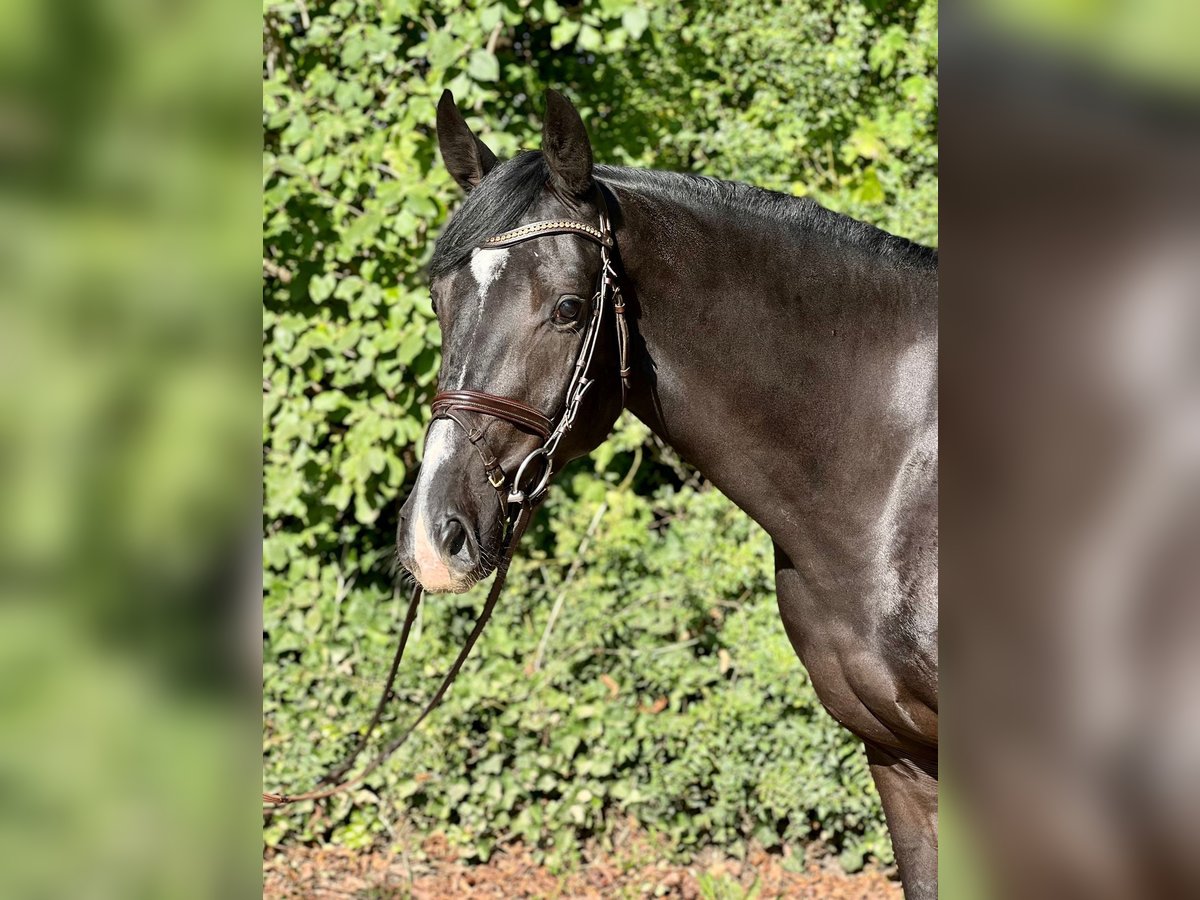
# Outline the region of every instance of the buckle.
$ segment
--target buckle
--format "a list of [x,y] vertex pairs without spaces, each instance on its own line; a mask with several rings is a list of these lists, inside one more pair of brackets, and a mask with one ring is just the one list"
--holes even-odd
[[488,472],[488,481],[495,490],[500,490],[505,486],[506,480],[504,473],[501,471],[496,472]]

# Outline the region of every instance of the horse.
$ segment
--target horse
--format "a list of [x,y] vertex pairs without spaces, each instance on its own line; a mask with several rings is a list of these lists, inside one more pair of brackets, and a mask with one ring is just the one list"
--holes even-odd
[[600,445],[625,407],[760,525],[773,541],[777,602],[784,629],[826,711],[861,740],[882,803],[906,899],[923,900],[937,896],[938,522],[937,251],[792,196],[696,175],[594,164],[588,132],[576,108],[559,92],[547,91],[541,148],[502,161],[471,131],[448,90],[437,105],[437,136],[444,163],[466,197],[438,237],[429,267],[431,296],[442,334],[442,360],[421,471],[399,514],[396,560],[428,592],[463,592],[511,558],[511,505],[528,511],[555,470]]

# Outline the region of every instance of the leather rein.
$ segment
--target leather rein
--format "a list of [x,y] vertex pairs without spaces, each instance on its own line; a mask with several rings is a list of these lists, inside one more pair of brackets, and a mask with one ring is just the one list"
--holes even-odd
[[[485,239],[480,250],[502,248],[551,235],[574,234],[600,245],[601,267],[590,316],[569,382],[563,407],[556,419],[521,401],[475,390],[442,391],[432,399],[432,421],[447,418],[462,428],[482,459],[489,483],[497,493],[507,528],[496,574],[480,614],[463,647],[437,689],[415,720],[377,754],[355,778],[342,780],[364,749],[393,695],[393,687],[423,593],[419,584],[414,586],[385,687],[365,732],[350,755],[321,779],[319,785],[333,785],[298,794],[263,793],[264,813],[299,801],[324,799],[357,787],[403,744],[442,700],[490,618],[501,593],[514,553],[537,505],[544,499],[553,471],[554,455],[561,441],[574,424],[588,389],[594,384],[591,369],[607,305],[612,305],[616,326],[623,408],[629,386],[628,329],[619,275],[612,257],[616,244],[603,194],[598,188],[599,227],[573,220],[559,219],[529,223]],[[470,427],[461,414],[466,413],[500,419],[541,438],[543,443],[524,458],[510,478],[486,441],[483,426]],[[522,489],[530,466],[540,459],[543,465],[535,483]]]

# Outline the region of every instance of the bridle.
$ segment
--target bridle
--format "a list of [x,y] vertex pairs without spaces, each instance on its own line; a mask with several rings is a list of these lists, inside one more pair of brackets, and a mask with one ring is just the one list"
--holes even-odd
[[[602,189],[597,187],[599,227],[575,220],[558,219],[533,222],[490,237],[482,242],[479,249],[503,248],[550,235],[574,234],[600,245],[601,267],[592,303],[591,315],[571,374],[563,407],[556,419],[521,401],[476,390],[441,391],[432,399],[432,420],[449,419],[462,428],[482,459],[489,484],[496,490],[506,527],[503,548],[488,596],[470,635],[432,698],[408,727],[392,741],[354,778],[342,781],[367,744],[387,705],[423,593],[419,584],[414,587],[387,682],[369,724],[349,756],[320,780],[335,786],[297,794],[263,793],[264,812],[300,801],[324,799],[359,785],[398,749],[444,697],[491,616],[504,585],[515,550],[538,504],[544,499],[553,471],[554,456],[561,441],[573,426],[589,388],[595,383],[590,371],[603,324],[605,307],[611,304],[615,320],[623,409],[630,381],[628,326],[620,276],[614,263],[615,239]],[[523,459],[510,479],[486,441],[483,426],[471,427],[462,417],[463,412],[500,419],[540,437],[543,442]],[[530,466],[539,459],[543,464],[538,480],[528,488],[522,488]]]
[[[533,222],[487,238],[480,245],[481,250],[503,248],[548,236],[568,234],[578,235],[600,246],[601,267],[591,305],[591,314],[569,382],[562,411],[554,422],[543,412],[521,401],[476,390],[440,391],[432,400],[433,420],[449,419],[461,428],[482,459],[489,483],[498,494],[503,515],[507,516],[509,508],[527,503],[537,505],[543,498],[553,472],[554,455],[562,439],[574,424],[588,390],[595,382],[590,373],[607,306],[611,303],[616,324],[623,408],[629,384],[628,329],[620,280],[612,258],[615,242],[603,194],[598,189],[599,227],[566,218]],[[510,479],[487,443],[482,426],[471,427],[459,416],[463,412],[481,414],[506,421],[524,431],[538,435],[543,443],[525,457]],[[531,465],[538,460],[542,461],[540,476],[528,489],[522,487]]]

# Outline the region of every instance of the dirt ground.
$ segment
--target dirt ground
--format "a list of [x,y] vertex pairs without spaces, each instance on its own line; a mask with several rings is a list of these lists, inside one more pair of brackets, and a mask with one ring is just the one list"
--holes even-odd
[[585,864],[567,874],[552,874],[519,846],[496,851],[486,865],[464,865],[439,836],[426,839],[419,854],[392,852],[365,853],[333,848],[296,847],[264,858],[264,898],[395,898],[399,900],[455,900],[466,897],[491,898],[581,898],[601,900],[612,898],[670,898],[674,900],[767,900],[784,897],[829,900],[901,900],[901,889],[893,874],[873,868],[847,876],[833,860],[811,862],[797,873],[780,856],[753,850],[744,861],[705,853],[687,867],[655,860],[645,855],[645,848],[626,849],[614,854],[591,853]]

